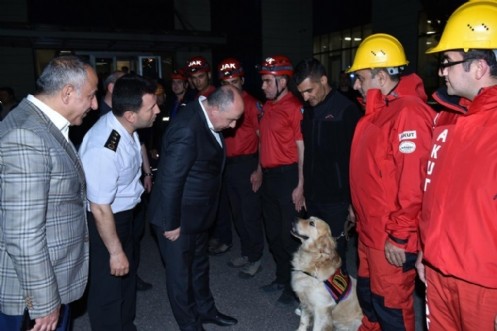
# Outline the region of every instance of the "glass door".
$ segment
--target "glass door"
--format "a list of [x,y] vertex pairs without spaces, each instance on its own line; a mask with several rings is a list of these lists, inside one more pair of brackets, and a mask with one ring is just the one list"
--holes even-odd
[[161,60],[160,56],[139,56],[138,65],[139,63],[138,73],[143,76],[153,79],[157,79],[162,78]]

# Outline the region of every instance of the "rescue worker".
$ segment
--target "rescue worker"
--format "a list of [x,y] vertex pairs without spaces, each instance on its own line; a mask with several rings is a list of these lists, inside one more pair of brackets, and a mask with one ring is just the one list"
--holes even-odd
[[[227,129],[223,131],[225,142],[227,159],[223,177],[223,184],[216,226],[213,235],[221,245],[231,245],[231,218],[240,237],[241,249],[241,255],[231,259],[228,265],[234,268],[240,268],[239,277],[244,278],[252,277],[261,270],[261,261],[264,245],[262,215],[259,189],[262,183],[262,171],[259,165],[259,117],[262,113],[262,104],[243,89],[244,79],[244,70],[240,62],[233,58],[226,58],[218,64],[217,72],[221,85],[233,85],[242,92],[245,109],[244,114],[234,129]],[[216,247],[212,247],[211,253],[216,253]]]
[[417,267],[420,277],[427,285],[426,297],[427,303],[427,323],[430,330],[494,330],[497,312],[497,224],[496,191],[497,179],[495,175],[497,143],[497,1],[468,1],[453,12],[448,21],[437,46],[428,50],[428,54],[441,54],[439,73],[446,85],[434,94],[434,99],[447,109],[437,119],[433,137],[433,143],[427,169],[427,176],[423,184],[425,190],[420,228],[421,245],[423,253],[418,260]]
[[291,277],[291,259],[298,246],[298,241],[291,236],[292,223],[298,213],[302,208],[304,203],[303,190],[303,167],[304,145],[301,131],[302,111],[302,104],[289,90],[290,79],[293,74],[293,67],[287,56],[277,55],[265,59],[259,69],[262,80],[262,89],[267,99],[263,107],[263,114],[260,124],[260,163],[263,170],[262,199],[262,205],[263,215],[269,247],[276,264],[276,277],[273,282],[262,287],[263,292],[283,291],[277,302],[290,305],[295,299],[290,283]]
[[180,68],[181,69],[174,70],[171,75],[171,89],[174,95],[171,101],[172,102],[168,109],[170,109],[169,114],[171,121],[177,115],[178,111],[184,107],[187,103],[193,100],[193,91],[189,88],[188,81],[184,69]]
[[431,139],[432,124],[435,113],[426,103],[427,98],[420,78],[414,74],[402,76],[403,72],[408,63],[402,45],[395,37],[385,34],[375,34],[366,38],[358,47],[352,67],[348,70],[356,75],[354,88],[360,92],[365,102],[365,116],[358,121],[352,144],[350,166],[350,179],[352,202],[356,212],[357,222],[359,265],[358,269],[357,294],[364,314],[363,323],[360,330],[415,331],[413,296],[415,285],[415,263],[418,247],[418,219],[421,209],[422,191],[421,184],[425,174]]
[[304,182],[305,204],[308,215],[316,216],[327,222],[336,240],[337,249],[342,261],[342,270],[347,273],[346,260],[346,250],[347,244],[344,226],[347,220],[354,217],[350,202],[349,171],[350,150],[354,129],[361,114],[356,104],[351,101],[337,90],[329,85],[325,67],[317,59],[310,58],[300,62],[296,67],[293,78],[301,95],[307,104],[304,109],[302,128],[305,146],[304,157]]
[[192,86],[197,92],[197,97],[202,96],[207,97],[215,91],[215,87],[211,83],[211,71],[210,66],[208,62],[204,57],[200,56],[196,56],[188,59],[185,69],[193,86]]

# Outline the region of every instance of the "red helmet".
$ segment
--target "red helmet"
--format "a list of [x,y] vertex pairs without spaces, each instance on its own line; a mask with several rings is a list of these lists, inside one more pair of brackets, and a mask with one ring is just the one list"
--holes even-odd
[[286,75],[291,76],[293,75],[293,67],[291,62],[288,57],[281,55],[275,55],[277,56],[267,57],[258,68],[260,75],[266,75],[268,74],[278,76]]
[[179,68],[179,69],[174,70],[171,75],[171,80],[175,80],[173,79],[180,80],[187,80],[187,78],[185,74],[185,70],[183,68]]
[[244,76],[244,72],[243,68],[238,60],[233,58],[226,58],[219,63],[218,68],[218,79],[223,80],[231,78],[243,77]]
[[188,74],[192,74],[198,72],[204,72],[208,73],[210,72],[210,68],[209,64],[205,58],[201,56],[196,56],[191,58],[187,61],[186,68],[185,68]]

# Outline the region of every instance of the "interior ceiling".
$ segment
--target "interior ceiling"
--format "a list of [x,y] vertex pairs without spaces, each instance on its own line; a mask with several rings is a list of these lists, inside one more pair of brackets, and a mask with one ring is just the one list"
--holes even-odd
[[204,32],[161,32],[115,31],[93,31],[89,29],[62,28],[48,25],[40,26],[7,26],[3,23],[0,27],[0,45],[11,47],[26,47],[52,49],[60,49],[106,51],[129,51],[129,50],[146,52],[159,51],[172,51],[180,49],[202,49],[226,43],[226,37],[222,35]]

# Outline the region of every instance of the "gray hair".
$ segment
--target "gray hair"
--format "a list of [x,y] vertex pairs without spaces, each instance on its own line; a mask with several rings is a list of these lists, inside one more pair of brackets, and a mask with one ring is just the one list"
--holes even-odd
[[75,56],[61,56],[52,59],[44,69],[42,73],[36,82],[37,93],[41,94],[52,95],[61,90],[65,85],[72,85],[79,93],[87,78],[87,68],[90,66]]
[[108,85],[112,83],[113,84],[115,84],[118,79],[125,75],[125,72],[123,71],[118,70],[113,72],[104,80],[103,85],[104,88],[107,92]]
[[224,111],[234,103],[235,97],[233,87],[227,86],[222,86],[217,88],[215,92],[208,96],[207,100],[208,104],[214,106],[218,106],[221,111]]
[[392,81],[397,82],[400,80],[400,72],[392,73],[389,69],[391,68],[372,68],[371,70],[372,78],[374,78],[378,73],[382,71],[386,73],[389,76]]

